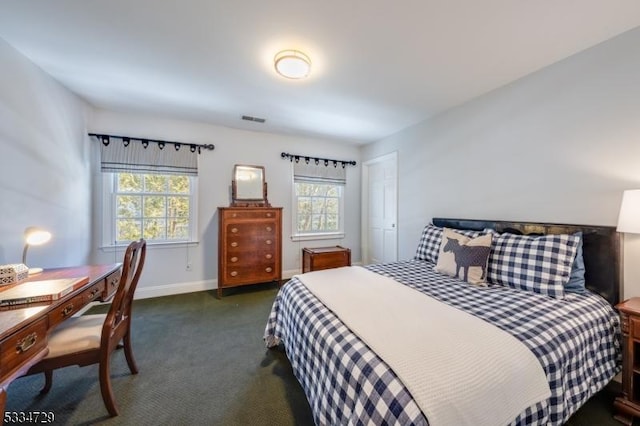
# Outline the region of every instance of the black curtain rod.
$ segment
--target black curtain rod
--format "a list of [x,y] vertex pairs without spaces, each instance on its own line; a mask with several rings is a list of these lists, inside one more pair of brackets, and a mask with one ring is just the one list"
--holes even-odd
[[110,141],[110,138],[118,138],[123,140],[126,145],[132,140],[140,141],[145,147],[150,142],[158,144],[161,149],[164,148],[164,144],[173,144],[177,151],[181,145],[189,146],[193,153],[197,149],[200,154],[201,149],[214,150],[215,146],[212,144],[203,144],[187,143],[172,141],[159,140],[144,138],[124,136],[103,134],[90,133],[87,135],[97,137],[103,144],[108,145]]
[[339,160],[323,158],[308,156],[291,154],[282,152],[280,157],[284,159],[287,158],[291,161],[296,161],[296,163],[303,159],[307,164],[311,160],[313,160],[317,166],[320,162],[324,162],[324,165],[327,166],[332,162],[335,168],[339,162],[343,168],[347,165],[351,165],[355,166],[357,161],[351,161]]

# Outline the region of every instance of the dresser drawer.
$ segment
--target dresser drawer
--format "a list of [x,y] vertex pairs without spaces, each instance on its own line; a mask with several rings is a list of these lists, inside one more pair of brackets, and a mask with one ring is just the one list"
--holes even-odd
[[253,265],[250,264],[246,265],[231,265],[226,269],[225,280],[227,284],[264,282],[273,281],[279,278],[278,271],[274,263],[263,263],[265,264]]
[[229,220],[238,219],[271,219],[276,218],[277,212],[272,210],[249,210],[241,209],[235,210],[227,210],[223,211],[223,219]]
[[277,241],[276,237],[259,235],[254,237],[247,236],[229,237],[225,249],[230,254],[235,254],[248,251],[252,252],[261,251],[272,252],[276,246]]
[[30,325],[12,336],[6,339],[0,343],[0,376],[5,377],[17,368],[25,365],[29,359],[35,356],[47,346],[47,336],[48,326],[47,317],[43,318]]
[[251,265],[257,265],[257,266],[273,264],[275,257],[276,257],[274,252],[266,251],[236,251],[230,250],[226,253],[226,257],[224,265],[228,268]]
[[258,222],[256,223],[236,223],[228,224],[226,228],[226,234],[230,239],[241,238],[249,239],[262,238],[274,238],[276,234],[276,228],[275,224],[268,222],[262,223]]

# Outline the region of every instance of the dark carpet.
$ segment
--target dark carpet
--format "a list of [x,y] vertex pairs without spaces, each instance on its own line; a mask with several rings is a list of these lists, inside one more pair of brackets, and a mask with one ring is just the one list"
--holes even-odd
[[[112,382],[121,414],[113,418],[108,417],[101,398],[97,366],[71,367],[54,372],[54,385],[47,395],[38,395],[44,379],[40,376],[24,377],[10,384],[5,412],[54,412],[56,424],[80,425],[99,424],[152,425],[177,424],[234,425],[264,424],[269,425],[312,425],[313,421],[309,406],[283,351],[266,349],[262,339],[264,328],[277,290],[273,284],[226,290],[222,300],[218,300],[213,292],[202,292],[134,301],[133,346],[140,373],[134,376],[130,374],[122,351],[116,351],[111,364]],[[613,389],[607,388],[590,400],[567,424],[574,426],[596,426],[619,425],[612,417]],[[106,306],[92,308],[90,313],[103,312]]]

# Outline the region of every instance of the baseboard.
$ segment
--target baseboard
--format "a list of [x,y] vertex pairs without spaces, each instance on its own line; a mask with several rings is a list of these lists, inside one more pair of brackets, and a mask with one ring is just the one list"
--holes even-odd
[[187,293],[212,290],[217,289],[217,280],[204,280],[198,281],[144,287],[137,287],[134,298],[137,299],[142,299]]

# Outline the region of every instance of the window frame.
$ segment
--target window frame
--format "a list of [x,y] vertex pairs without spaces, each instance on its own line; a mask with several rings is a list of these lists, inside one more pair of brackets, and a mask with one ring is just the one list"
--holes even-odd
[[[297,181],[292,178],[292,230],[291,241],[304,241],[330,239],[345,238],[344,223],[345,197],[346,185],[333,183],[334,182],[321,182]],[[297,228],[298,220],[298,199],[296,187],[297,183],[327,185],[333,185],[338,187],[339,193],[338,231],[299,232]]]
[[[125,247],[130,243],[124,241],[120,242],[116,241],[116,224],[117,214],[116,210],[117,206],[116,201],[117,172],[103,172],[102,175],[102,234],[101,238],[102,242],[101,248],[120,247]],[[197,187],[198,181],[197,176],[179,175],[188,177],[190,181],[190,186],[189,201],[190,205],[189,218],[189,234],[187,238],[182,240],[148,240],[147,245],[161,246],[166,245],[174,246],[177,245],[190,245],[197,244],[198,240]],[[137,174],[154,174],[158,175],[169,176],[169,174],[163,173],[134,173]],[[124,171],[120,173],[132,173]]]

